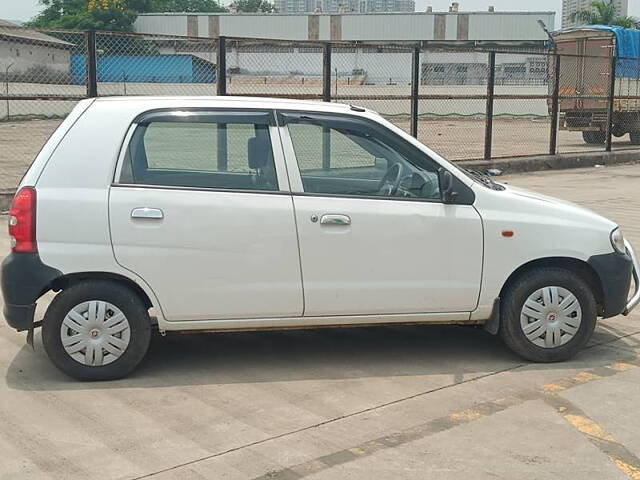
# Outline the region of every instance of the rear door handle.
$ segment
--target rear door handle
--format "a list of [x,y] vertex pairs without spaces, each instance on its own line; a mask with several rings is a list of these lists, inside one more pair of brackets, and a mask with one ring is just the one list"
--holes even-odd
[[131,218],[146,219],[163,219],[164,215],[162,210],[157,208],[142,207],[140,208],[136,208],[132,210],[131,214]]
[[320,223],[323,225],[351,225],[351,219],[348,215],[338,214],[326,214],[321,216]]

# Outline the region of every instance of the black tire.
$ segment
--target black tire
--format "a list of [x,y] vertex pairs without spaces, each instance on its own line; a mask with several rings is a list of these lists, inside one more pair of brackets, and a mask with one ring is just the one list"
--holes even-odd
[[[587,282],[578,275],[566,269],[553,267],[542,267],[532,269],[523,273],[509,285],[501,301],[501,318],[500,333],[503,340],[516,354],[530,361],[542,363],[558,362],[568,360],[577,354],[587,343],[591,337],[595,328],[597,317],[597,309],[594,295]],[[521,313],[525,302],[533,293],[542,288],[551,286],[560,287],[567,290],[577,298],[582,314],[582,320],[575,335],[566,343],[557,347],[546,348],[536,345],[526,337],[521,324]]]
[[[51,361],[64,373],[76,379],[85,381],[112,380],[126,376],[137,366],[144,357],[149,347],[151,332],[151,327],[148,312],[143,302],[134,291],[116,282],[97,280],[89,280],[77,283],[62,291],[54,298],[45,315],[42,331],[42,337],[45,350]],[[61,335],[62,322],[71,309],[80,304],[92,300],[100,300],[111,304],[116,307],[124,314],[129,325],[130,336],[128,344],[121,356],[106,365],[94,366],[85,365],[74,359],[63,347]]]
[[584,143],[591,144],[604,144],[606,140],[606,133],[599,131],[584,131],[582,132]]
[[630,143],[636,145],[640,144],[640,131],[635,131],[637,132],[631,132],[630,135]]

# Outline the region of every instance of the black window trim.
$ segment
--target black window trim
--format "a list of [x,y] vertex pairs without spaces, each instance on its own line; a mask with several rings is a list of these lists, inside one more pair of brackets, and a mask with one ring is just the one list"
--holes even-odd
[[[142,113],[135,117],[130,125],[148,123],[152,120],[155,121],[178,122],[196,118],[200,122],[189,122],[192,123],[211,123],[211,119],[208,114],[218,119],[222,117],[221,113],[227,113],[231,114],[227,123],[233,123],[232,120],[237,121],[241,115],[234,115],[244,113],[249,117],[266,119],[267,121],[263,123],[259,122],[238,122],[241,123],[248,123],[261,124],[271,126],[277,126],[277,124],[273,110],[268,108],[235,108],[213,107],[167,107],[149,110]],[[190,115],[184,115],[185,112]]]
[[[290,123],[302,123],[296,120],[304,119],[305,123],[322,125],[322,121],[329,119],[361,127],[365,124],[375,133],[377,138],[390,139],[392,143],[398,144],[401,148],[401,155],[405,150],[409,154],[404,156],[410,158],[414,155],[421,155],[427,163],[437,171],[444,168],[443,166],[431,158],[425,153],[386,127],[366,117],[347,113],[276,109],[276,119],[279,127],[285,127]],[[335,194],[310,192],[292,192],[293,196],[369,199],[434,203],[443,203],[441,199],[432,199],[416,197],[386,197],[366,195]],[[475,201],[475,194],[469,186],[453,175],[455,192],[459,193],[451,204],[460,205],[473,205]],[[296,157],[296,166],[300,172]]]

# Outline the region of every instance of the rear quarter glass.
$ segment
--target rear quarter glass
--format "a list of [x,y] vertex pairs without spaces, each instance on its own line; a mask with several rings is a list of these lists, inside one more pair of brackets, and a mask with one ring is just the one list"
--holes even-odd
[[61,141],[75,123],[91,105],[96,99],[86,99],[79,102],[53,133],[42,148],[23,177],[18,188],[25,186],[35,186],[48,161]]

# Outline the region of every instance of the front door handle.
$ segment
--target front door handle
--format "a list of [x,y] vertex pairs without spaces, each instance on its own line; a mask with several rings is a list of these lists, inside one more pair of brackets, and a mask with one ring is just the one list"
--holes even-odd
[[321,216],[320,223],[323,225],[351,225],[351,219],[348,215],[338,214],[326,214]]
[[132,210],[131,214],[131,218],[146,219],[163,219],[164,215],[162,210],[157,208],[142,207],[140,208],[136,208]]

